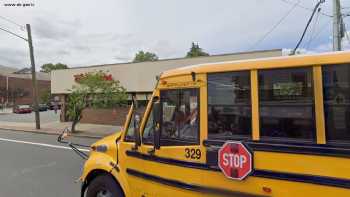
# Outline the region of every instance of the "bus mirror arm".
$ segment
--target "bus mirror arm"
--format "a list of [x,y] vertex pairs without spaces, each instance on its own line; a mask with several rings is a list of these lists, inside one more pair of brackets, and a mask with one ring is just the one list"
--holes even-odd
[[155,126],[153,127],[154,131],[153,139],[154,145],[152,149],[148,150],[148,152],[150,155],[154,155],[157,149],[158,151],[160,148],[160,140],[159,129],[155,128],[157,127]]
[[87,160],[89,156],[80,149],[78,147],[90,148],[90,145],[85,145],[81,144],[73,143],[68,140],[66,140],[69,136],[69,132],[70,132],[68,127],[66,127],[58,137],[57,140],[57,142],[64,144],[66,144],[77,154],[82,158],[85,160]]
[[155,129],[154,138],[154,148],[155,150],[159,150],[160,148],[160,132],[159,128],[157,129]]

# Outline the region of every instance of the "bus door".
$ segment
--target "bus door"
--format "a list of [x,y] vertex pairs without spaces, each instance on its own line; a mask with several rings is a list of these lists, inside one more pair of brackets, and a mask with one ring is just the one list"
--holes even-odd
[[129,156],[137,157],[142,160],[143,169],[129,169],[127,173],[144,180],[143,190],[150,196],[198,196],[201,191],[195,191],[201,183],[201,172],[206,160],[203,148],[200,145],[199,108],[200,88],[185,88],[183,89],[175,89],[161,90],[159,98],[161,120],[159,125],[160,137],[159,141],[160,148],[155,150],[153,144],[154,123],[152,115],[153,108],[151,106],[148,115],[142,134],[142,144],[139,152],[129,152]]
[[[127,172],[128,169],[140,169],[142,168],[142,164],[138,158],[132,157],[127,156],[127,153],[136,151],[135,140],[135,122],[135,117],[140,115],[133,109],[134,105],[130,109],[127,119],[127,120],[124,126],[124,136],[121,137],[124,138],[120,141],[118,146],[119,150],[118,158],[119,166],[121,167],[120,171]],[[143,196],[142,185],[142,181],[133,176],[129,176],[128,173],[124,182],[128,183],[125,189],[129,191],[125,192],[129,194],[134,197],[138,197]]]

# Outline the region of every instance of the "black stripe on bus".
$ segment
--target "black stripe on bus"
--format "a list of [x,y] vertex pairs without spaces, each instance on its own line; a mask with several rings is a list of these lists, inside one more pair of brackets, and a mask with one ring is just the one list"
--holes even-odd
[[[293,173],[279,172],[266,170],[254,169],[250,176],[265,178],[292,181],[308,183],[330,186],[345,188],[350,188],[350,179],[343,179],[323,176],[309,175]],[[216,171],[220,171],[217,164],[213,165],[204,164],[178,160],[159,157],[152,155],[148,155],[144,154],[134,151],[126,151],[126,154],[131,157],[134,157],[139,159],[151,161],[159,163],[165,163],[163,164],[173,165],[181,167],[197,169],[204,170]]]
[[[311,155],[328,156],[339,157],[350,158],[350,147],[345,147],[347,148],[337,146],[329,145],[312,144],[304,143],[283,142],[283,144],[280,142],[260,142],[248,141],[244,141],[244,144],[248,146],[248,148],[254,151],[280,152],[282,153],[303,154]],[[225,141],[219,140],[204,140],[204,146],[209,147],[213,146],[217,148],[217,150],[223,145]]]
[[133,151],[128,151],[130,150],[126,151],[126,155],[144,160],[153,161],[158,163],[162,163],[166,164],[173,165],[190,168],[201,169],[206,170],[210,170],[209,166],[205,164],[201,163],[197,163],[184,161],[173,159],[168,158],[164,158],[152,155],[143,154],[139,152]]
[[174,187],[192,191],[201,193],[210,194],[214,194],[223,196],[238,197],[264,197],[261,195],[257,195],[240,192],[236,191],[232,191],[218,188],[215,188],[203,186],[182,182],[177,180],[169,179],[157,176],[131,169],[128,168],[126,171],[130,175],[141,178],[147,180],[155,182]]
[[282,180],[299,182],[316,184],[321,185],[337,187],[346,188],[350,189],[350,179],[343,179],[330,177],[311,175],[298,174],[294,173],[278,172],[266,170],[254,170],[252,176],[265,178],[276,179]]

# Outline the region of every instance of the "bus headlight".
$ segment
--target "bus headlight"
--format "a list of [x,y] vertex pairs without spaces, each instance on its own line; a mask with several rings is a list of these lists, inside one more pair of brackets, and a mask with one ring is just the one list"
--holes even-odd
[[100,144],[102,145],[95,145],[91,147],[92,151],[100,152],[103,153],[107,152],[108,148],[108,146],[104,144]]

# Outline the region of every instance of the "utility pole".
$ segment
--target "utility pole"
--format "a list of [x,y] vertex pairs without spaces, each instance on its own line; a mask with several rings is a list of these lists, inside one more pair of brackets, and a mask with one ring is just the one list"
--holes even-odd
[[342,38],[341,34],[342,35],[341,29],[342,21],[341,11],[340,0],[333,0],[333,51],[341,51],[342,49],[341,42]]
[[309,27],[309,26],[311,23],[314,16],[317,11],[320,12],[321,8],[319,8],[321,4],[325,2],[325,0],[319,0],[317,4],[315,6],[312,12],[312,14],[308,21],[306,26],[301,37],[296,46],[291,52],[290,55],[296,55],[294,54],[298,51],[297,50],[302,42]]
[[[36,129],[40,129],[40,120],[38,104],[38,94],[36,77],[35,66],[34,55],[32,41],[30,24],[26,24],[27,33],[28,35],[28,39],[25,38],[11,31],[0,27],[0,30],[10,34],[19,38],[23,40],[28,42],[29,46],[30,53],[31,67],[32,78],[33,92],[33,101],[35,114],[36,128]],[[7,79],[7,85],[8,83],[8,77]]]
[[6,108],[8,106],[9,100],[9,78],[10,77],[6,76]]
[[28,35],[28,41],[30,53],[31,67],[32,78],[33,94],[33,100],[35,115],[36,129],[40,129],[40,118],[38,104],[38,94],[36,76],[35,65],[33,48],[32,41],[30,24],[26,24],[26,27]]

